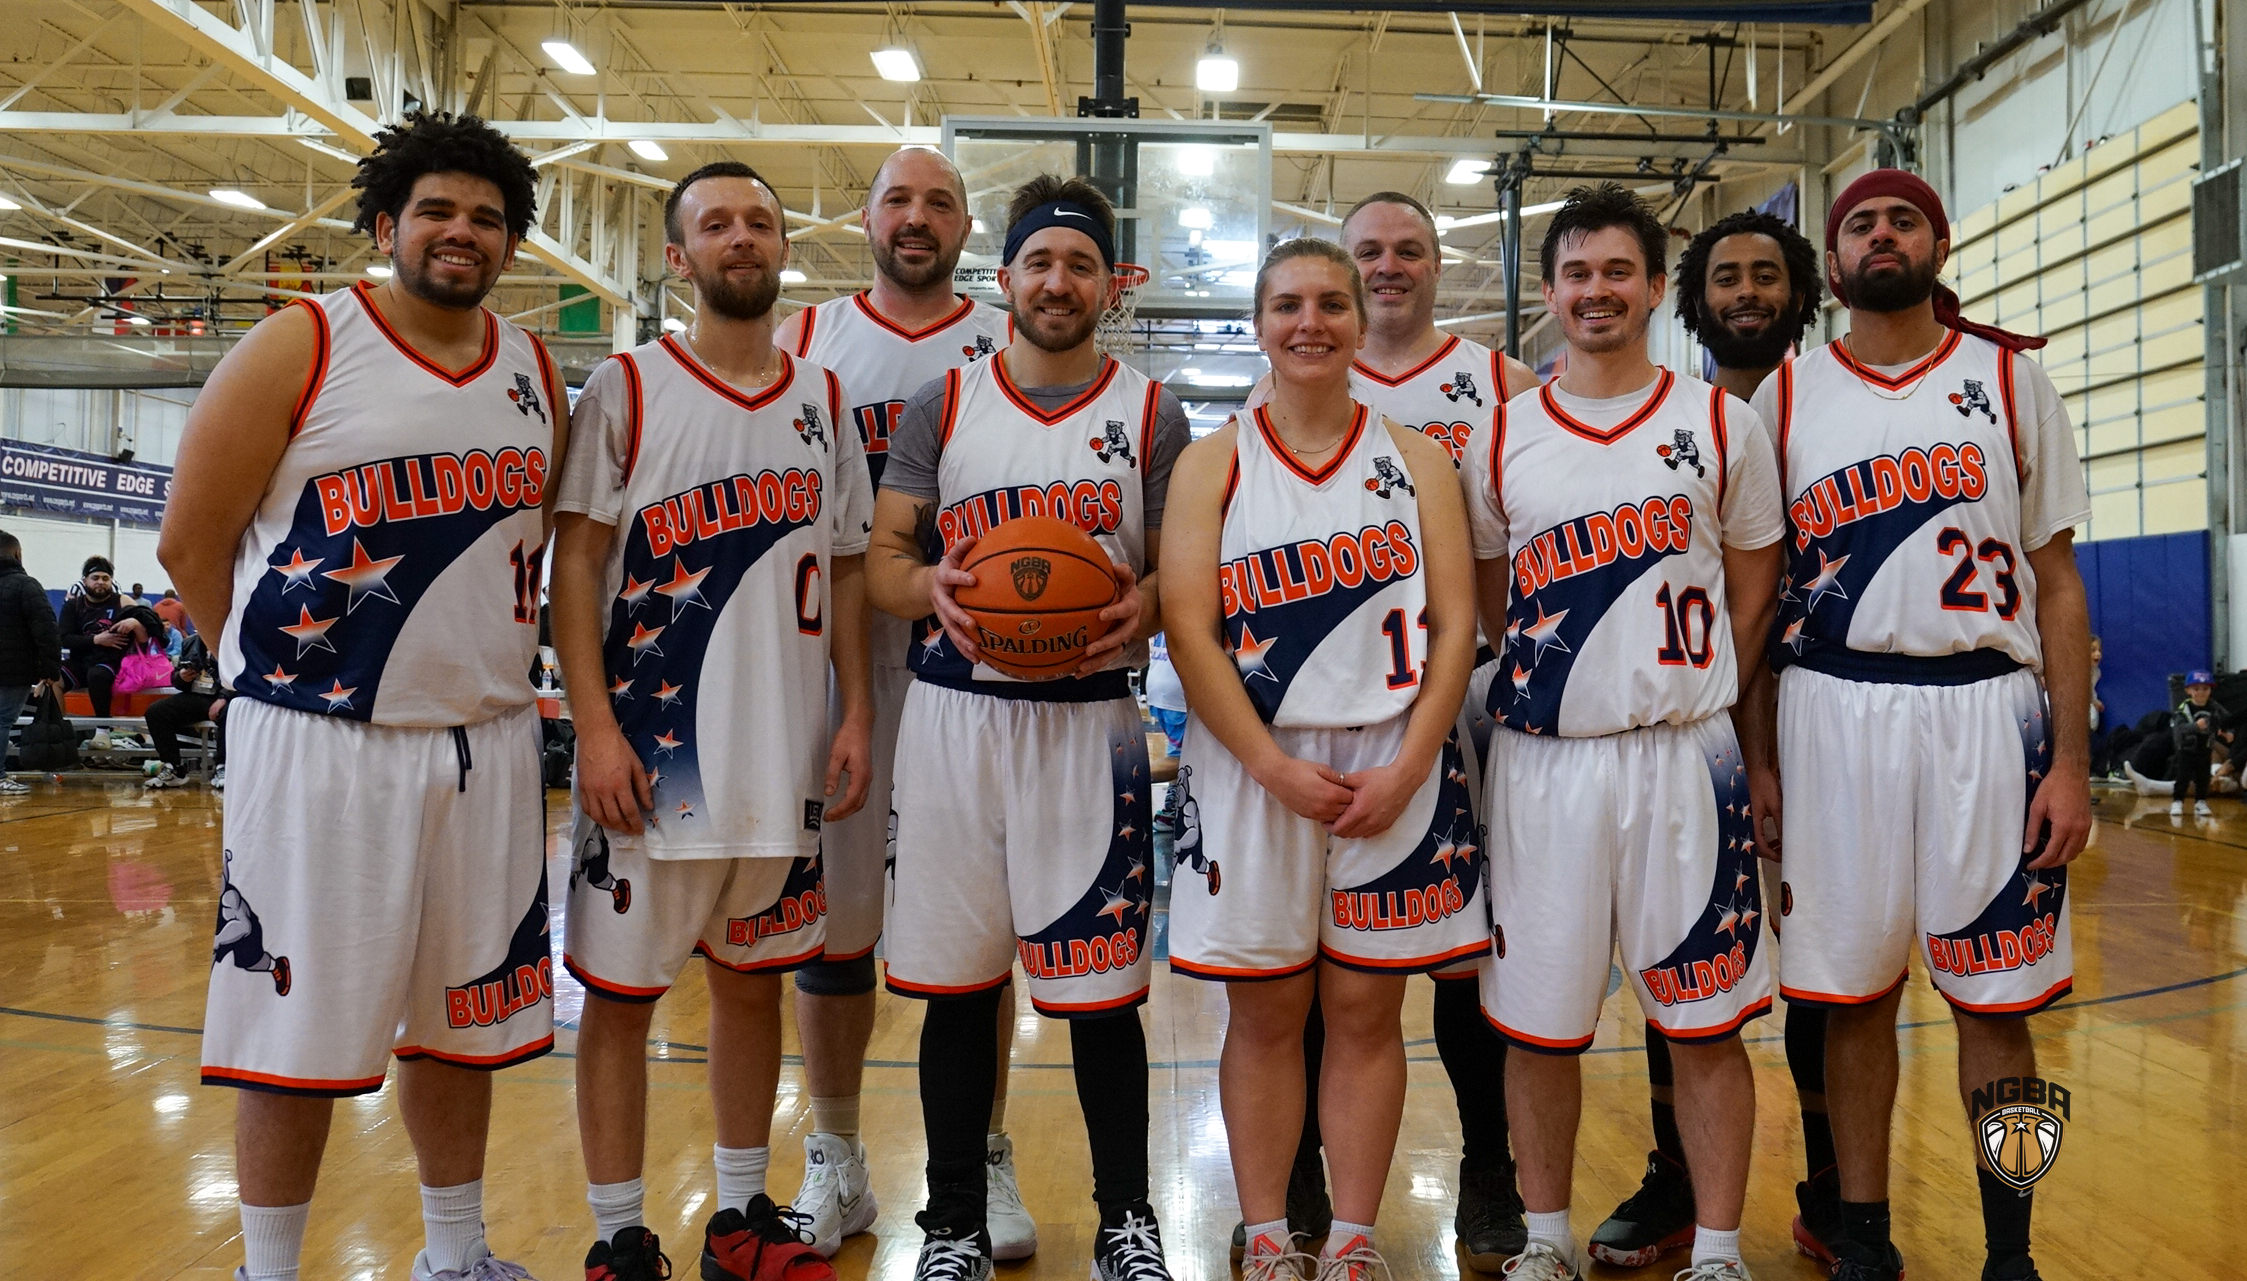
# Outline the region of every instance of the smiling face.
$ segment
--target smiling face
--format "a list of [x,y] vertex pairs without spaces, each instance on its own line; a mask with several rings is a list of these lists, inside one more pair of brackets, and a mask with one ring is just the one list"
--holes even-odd
[[1066,227],[1046,227],[1033,234],[1021,245],[1013,261],[999,269],[997,281],[1012,303],[1016,332],[1042,350],[1058,353],[1073,350],[1091,341],[1100,316],[1115,294],[1115,281],[1091,237]]
[[1342,230],[1342,242],[1354,259],[1367,287],[1368,324],[1384,333],[1416,334],[1432,323],[1442,262],[1433,227],[1408,205],[1385,202],[1366,206],[1348,219]]
[[1556,247],[1558,261],[1552,264],[1542,289],[1548,309],[1556,316],[1570,347],[1593,355],[1623,350],[1635,344],[1643,346],[1653,310],[1660,305],[1666,289],[1666,277],[1648,274],[1643,247],[1629,227],[1610,226],[1563,238]]
[[698,304],[732,320],[756,320],[769,314],[780,292],[779,272],[788,260],[782,208],[770,189],[755,179],[720,175],[694,182],[680,197],[676,216],[684,242],[665,245],[666,265],[693,285]]
[[1349,366],[1364,342],[1365,320],[1347,266],[1318,255],[1301,255],[1272,265],[1254,321],[1258,344],[1270,363],[1275,382],[1305,384],[1347,379]]
[[1949,251],[1949,241],[1936,239],[1932,223],[1919,208],[1898,198],[1883,196],[1865,200],[1842,218],[1833,249],[1828,255],[1829,269],[1840,278],[1851,308],[1884,313],[1908,310],[1928,300]]
[[1720,366],[1731,368],[1761,368],[1777,364],[1798,336],[1792,320],[1797,301],[1779,241],[1764,233],[1748,232],[1723,237],[1710,247],[1702,304],[1705,320],[1701,337]]
[[914,147],[892,155],[876,175],[863,220],[878,273],[906,289],[919,289],[951,279],[972,225],[959,174],[939,153]]
[[435,172],[417,178],[401,215],[394,220],[387,212],[377,214],[375,228],[377,250],[391,257],[396,281],[412,295],[435,306],[458,310],[477,308],[512,260],[518,239],[508,233],[504,197],[498,185],[487,179],[460,172]]

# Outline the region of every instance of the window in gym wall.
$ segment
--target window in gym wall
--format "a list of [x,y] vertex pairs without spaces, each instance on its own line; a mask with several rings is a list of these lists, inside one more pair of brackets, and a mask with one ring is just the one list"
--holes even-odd
[[2123,132],[1957,221],[1952,261],[1966,315],[2051,339],[2035,354],[2065,398],[2092,496],[2093,517],[2080,536],[2092,540],[2201,529],[2206,525],[2202,294],[2191,278],[2190,186],[2198,161],[2197,105],[2187,102]]

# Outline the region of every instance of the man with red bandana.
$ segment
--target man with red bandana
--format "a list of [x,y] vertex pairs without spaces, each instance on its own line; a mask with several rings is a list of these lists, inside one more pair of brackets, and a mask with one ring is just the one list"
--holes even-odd
[[[2088,785],[2089,632],[2084,590],[2072,553],[2072,530],[2091,510],[2060,395],[2026,352],[2044,342],[1966,320],[1939,276],[1951,243],[1941,198],[1906,171],[1873,170],[1844,190],[1827,220],[1827,283],[1851,311],[1848,336],[1786,363],[1758,390],[1754,406],[1774,437],[1788,511],[1788,569],[1769,650],[1779,677],[1750,693],[1777,750],[1750,750],[1758,797],[1786,796],[1775,857],[1782,859],[1780,988],[1788,1000],[1828,1006],[1827,1092],[1840,1173],[1843,1224],[1833,1275],[1846,1281],[1897,1281],[1904,1262],[1889,1238],[1888,1150],[1897,1077],[1896,1014],[1910,951],[1916,948],[1957,1023],[1961,1099],[1997,1080],[2037,1075],[2027,1019],[2072,988],[2066,866],[2081,852],[2090,824]],[[1983,1281],[2033,1281],[2029,1199],[1984,1166],[1978,1171],[1988,1249]]]

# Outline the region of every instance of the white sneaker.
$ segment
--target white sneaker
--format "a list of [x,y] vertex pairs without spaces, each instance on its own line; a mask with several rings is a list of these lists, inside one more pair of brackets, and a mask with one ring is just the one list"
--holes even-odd
[[11,795],[27,794],[32,790],[29,784],[12,777],[0,777],[0,794]]
[[99,728],[93,734],[86,745],[89,750],[98,751],[110,751],[113,746],[111,734],[107,728]]
[[1736,1260],[1713,1260],[1691,1266],[1674,1274],[1672,1281],[1752,1281],[1752,1277],[1744,1262]]
[[214,769],[210,777],[209,786],[214,790],[223,791],[225,786],[225,779],[226,767],[222,764]]
[[2175,800],[2170,804],[2168,812],[2170,817],[2175,818],[2181,818],[2184,814],[2184,805],[2182,800]]
[[1391,1274],[1387,1261],[1361,1236],[1351,1247],[1333,1256],[1318,1259],[1316,1281],[1390,1281]]
[[1241,1281],[1311,1281],[1319,1272],[1320,1262],[1315,1253],[1306,1251],[1310,1238],[1303,1234],[1290,1233],[1284,1242],[1273,1243],[1262,1237],[1249,1245],[1240,1262]]
[[2213,811],[2206,800],[2195,800],[2193,811],[2195,817],[2204,818],[2213,817]]
[[991,1241],[992,1257],[997,1260],[1017,1260],[1030,1257],[1037,1249],[1037,1226],[1022,1202],[1013,1156],[1013,1145],[1008,1135],[988,1135],[987,1162],[987,1230]]
[[845,1238],[869,1230],[878,1215],[878,1206],[872,1190],[863,1146],[854,1139],[815,1131],[805,1139],[806,1164],[802,1184],[792,1203],[794,1211],[809,1218],[804,1230],[810,1235],[812,1248],[823,1257],[833,1258]]
[[536,1281],[522,1265],[498,1259],[489,1253],[464,1269],[436,1271],[429,1268],[426,1250],[416,1254],[410,1273],[412,1281]]
[[1589,1265],[1580,1248],[1571,1243],[1571,1258],[1565,1258],[1548,1244],[1532,1241],[1522,1253],[1506,1261],[1501,1270],[1502,1275],[1514,1281],[1580,1281]]
[[146,779],[145,787],[152,789],[161,789],[183,787],[188,785],[189,780],[173,770],[171,766],[167,764],[160,769],[159,773]]

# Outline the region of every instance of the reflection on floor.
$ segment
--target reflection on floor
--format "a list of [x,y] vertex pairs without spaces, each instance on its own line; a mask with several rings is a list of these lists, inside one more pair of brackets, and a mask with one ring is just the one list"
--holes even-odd
[[[232,1092],[197,1085],[198,1040],[220,861],[217,800],[200,789],[145,794],[136,784],[72,780],[0,801],[0,980],[0,1237],[68,1275],[224,1278],[240,1259],[231,1169]],[[2071,892],[2079,979],[2072,999],[2038,1021],[2043,1072],[2074,1089],[2074,1115],[2057,1170],[2038,1190],[2038,1260],[2048,1278],[2236,1276],[2233,1218],[2247,1188],[2239,1131],[2247,1093],[2239,1068],[2247,978],[2247,807],[2219,798],[2215,821],[2169,820],[2165,803],[2105,792],[2100,827]],[[1225,1012],[1220,990],[1159,973],[1147,1019],[1153,1070],[1155,1200],[1180,1281],[1223,1276],[1234,1207],[1213,1069]],[[1893,1212],[1914,1281],[1977,1277],[1982,1245],[1965,1123],[1953,1089],[1952,1030],[1941,1001],[1916,977],[1906,998]],[[572,1035],[564,1031],[555,1055],[500,1075],[487,1201],[492,1243],[548,1280],[576,1277],[590,1237],[570,1094]],[[420,1237],[411,1152],[388,1092],[341,1104],[307,1246],[305,1278],[404,1276]],[[1001,1278],[1084,1276],[1092,1219],[1083,1135],[1067,1065],[1067,1034],[1023,1005],[1009,1113],[1026,1201],[1041,1223],[1040,1253]],[[682,1270],[691,1269],[713,1181],[700,1063],[707,1003],[693,969],[655,1014],[648,1184],[650,1217]],[[1383,1245],[1400,1281],[1460,1276],[1450,1228],[1457,1167],[1453,1102],[1429,1037],[1427,984],[1419,980],[1407,1008],[1411,1098],[1382,1220]],[[853,1239],[836,1263],[844,1279],[910,1277],[922,1156],[913,1062],[919,1010],[884,995],[867,1077],[865,1124],[883,1214],[875,1233]],[[1587,1105],[1575,1196],[1580,1237],[1635,1186],[1649,1142],[1637,1012],[1612,996],[1586,1070]],[[1763,1278],[1816,1276],[1791,1250],[1787,1229],[1803,1158],[1776,1017],[1749,1028],[1760,1093],[1759,1140],[1745,1238],[1750,1263]],[[784,1073],[771,1185],[784,1198],[796,1188],[808,1115],[797,1066]],[[584,994],[558,972],[561,1018],[573,1021]],[[1644,1276],[1666,1276],[1683,1262],[1675,1254]]]

